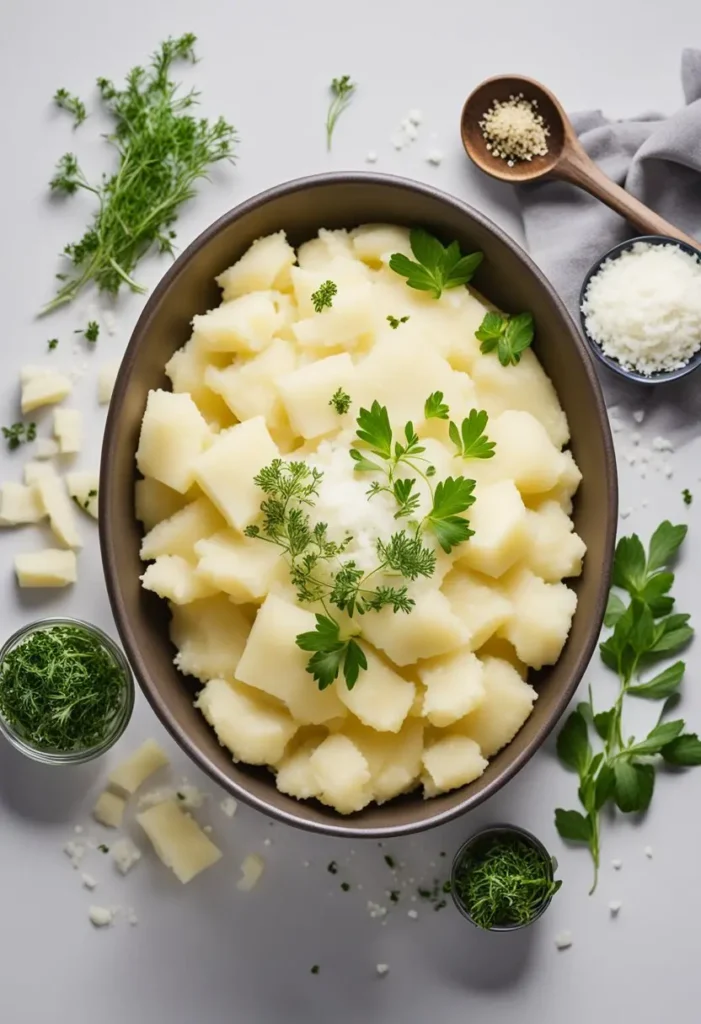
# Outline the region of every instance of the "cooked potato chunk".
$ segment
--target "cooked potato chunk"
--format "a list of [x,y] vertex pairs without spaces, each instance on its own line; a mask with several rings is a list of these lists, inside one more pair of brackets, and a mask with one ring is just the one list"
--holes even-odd
[[485,658],[483,664],[484,700],[459,725],[460,732],[474,740],[485,757],[491,757],[511,741],[529,716],[537,696],[536,691],[522,679],[514,667],[507,662],[496,658]]
[[586,549],[584,542],[573,530],[573,522],[557,501],[546,501],[535,511],[527,510],[527,531],[528,541],[525,553],[524,564],[544,580],[551,583],[557,583],[566,578],[580,575],[582,570],[582,562]]
[[64,483],[57,474],[47,467],[47,472],[41,473],[35,483],[36,492],[44,510],[49,519],[49,523],[53,532],[62,545],[73,548],[82,548],[82,540],[77,528],[74,503],[69,498]]
[[193,317],[193,330],[198,343],[208,351],[253,354],[260,351],[269,344],[280,321],[278,311],[270,293],[255,292],[222,304],[203,315]]
[[462,718],[480,704],[484,697],[484,686],[482,680],[483,669],[480,661],[471,651],[465,649],[421,663],[418,667],[419,677],[425,688],[423,708],[423,715],[434,725],[442,728],[450,725]]
[[136,457],[138,467],[143,476],[153,478],[183,495],[194,483],[194,463],[211,439],[210,429],[189,394],[176,394],[160,390],[149,391]]
[[12,482],[8,482],[0,485],[0,525],[13,525],[38,522],[47,515],[38,493],[36,487]]
[[422,780],[426,798],[466,785],[482,775],[488,764],[476,742],[466,736],[458,734],[446,734],[425,748],[423,755],[424,774]]
[[223,594],[180,605],[171,605],[172,618],[170,628],[171,639],[178,651],[174,661],[181,672],[194,676],[204,682],[217,677],[234,678],[251,628],[251,622],[245,611],[235,605]]
[[284,230],[274,234],[257,239],[237,262],[219,275],[216,279],[223,291],[223,300],[230,301],[251,292],[263,291],[271,289],[286,290],[290,285],[290,268],[296,261],[294,249],[288,244]]
[[319,312],[313,312],[307,318],[299,320],[292,325],[292,332],[299,345],[303,348],[323,353],[331,351],[350,350],[365,346],[373,339],[376,323],[376,313],[373,298],[373,285],[369,282],[362,283],[344,287],[340,286],[331,306],[323,309]]
[[79,410],[63,408],[54,410],[53,429],[54,436],[59,444],[60,454],[75,454],[80,452],[82,444],[83,416]]
[[494,456],[482,470],[485,479],[496,480],[511,479],[522,494],[544,494],[553,488],[567,468],[567,459],[552,442],[541,422],[527,411],[509,410],[489,421],[488,435],[496,445]]
[[203,496],[190,503],[170,517],[161,521],[143,537],[140,552],[141,560],[151,560],[163,555],[179,555],[185,558],[193,559],[195,545],[200,539],[209,537],[225,526],[223,517],[209,500]]
[[297,726],[287,711],[266,705],[256,695],[256,691],[221,679],[213,679],[207,683],[195,702],[215,731],[221,744],[229,749],[235,761],[243,761],[250,764],[262,764],[275,765],[282,757],[287,744],[296,731]]
[[470,525],[475,534],[458,549],[458,564],[495,578],[502,576],[524,553],[527,542],[527,524],[526,509],[519,493],[513,482],[506,480],[499,483],[477,487],[475,503],[469,511]]
[[295,434],[307,439],[315,438],[337,429],[343,420],[330,402],[332,397],[339,387],[352,395],[355,370],[352,360],[347,353],[341,353],[310,363],[279,377],[277,383],[280,395]]
[[547,583],[526,569],[518,569],[505,584],[505,590],[512,604],[512,615],[501,628],[499,633],[513,644],[519,658],[529,666],[537,669],[556,662],[566,641],[577,604],[577,595],[563,583]]
[[93,518],[97,520],[99,512],[99,476],[97,472],[77,470],[66,474],[65,481],[69,497],[79,508]]
[[329,804],[342,814],[347,814],[361,810],[372,798],[370,785],[371,779],[367,761],[358,748],[349,738],[341,734],[330,736],[319,745],[310,757],[311,767],[319,787],[319,800]]
[[142,784],[160,768],[169,766],[169,760],[167,754],[155,740],[149,738],[127,758],[111,770],[108,776],[109,783],[123,793],[133,795]]
[[382,651],[398,666],[411,665],[419,660],[445,654],[462,646],[468,642],[470,636],[458,617],[454,614],[447,598],[438,590],[425,590],[410,614],[395,612],[388,606],[376,613],[368,614],[363,621],[363,635],[377,648]]
[[292,342],[277,338],[273,340],[268,348],[248,361],[234,363],[223,369],[210,365],[205,374],[205,381],[212,390],[220,395],[238,419],[242,421],[258,416],[263,416],[269,426],[279,423],[281,415],[281,404],[277,384],[278,378],[291,372],[296,367],[297,357]]
[[281,792],[299,799],[310,799],[319,795],[321,788],[311,762],[311,756],[319,745],[320,741],[319,737],[308,739],[283,757],[276,766],[276,785]]
[[378,731],[395,733],[399,731],[413,703],[415,692],[414,685],[394,672],[366,645],[362,645],[367,661],[367,670],[361,672],[353,688],[349,690],[341,680],[337,681],[337,690],[340,701],[364,724]]
[[174,800],[166,800],[137,815],[137,820],[148,836],[159,859],[172,870],[178,880],[184,884],[190,881],[198,874],[218,861],[223,856],[221,852],[191,817],[183,812]]
[[370,266],[375,267],[389,264],[389,259],[393,253],[401,253],[413,259],[409,238],[409,229],[380,223],[364,225],[351,231],[351,236],[353,250],[357,257]]
[[135,516],[144,526],[146,530],[150,530],[160,521],[169,518],[183,506],[186,500],[184,496],[151,477],[137,480],[134,487],[135,495]]
[[77,560],[73,550],[44,549],[39,551],[19,554],[14,557],[14,566],[18,584],[22,588],[48,588],[63,587],[75,582],[77,578]]
[[469,648],[475,652],[500,628],[510,615],[511,607],[505,596],[485,577],[481,577],[466,570],[461,565],[447,576],[440,587],[449,600],[454,613],[462,622],[469,634]]
[[186,604],[215,594],[218,590],[197,574],[195,565],[179,555],[162,555],[149,565],[140,578],[143,587],[176,604]]
[[274,577],[284,567],[278,547],[242,535],[233,530],[225,530],[205,540],[198,541],[195,545],[195,554],[198,559],[197,574],[214,587],[230,595],[232,601],[239,603],[260,602],[269,591]]

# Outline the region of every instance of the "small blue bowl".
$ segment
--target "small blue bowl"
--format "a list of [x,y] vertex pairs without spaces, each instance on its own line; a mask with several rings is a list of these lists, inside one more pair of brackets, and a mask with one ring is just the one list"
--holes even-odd
[[624,367],[616,360],[606,354],[598,343],[588,334],[585,315],[582,311],[582,304],[591,279],[596,275],[607,260],[614,259],[621,253],[630,249],[636,244],[641,242],[653,245],[675,245],[685,252],[696,257],[701,263],[701,250],[669,236],[657,235],[643,235],[631,239],[615,246],[594,263],[586,275],[580,292],[579,303],[579,313],[583,334],[596,358],[619,376],[643,385],[651,385],[670,382],[681,378],[697,369],[701,364],[701,338],[699,349],[686,364],[678,368],[649,375],[645,375]]

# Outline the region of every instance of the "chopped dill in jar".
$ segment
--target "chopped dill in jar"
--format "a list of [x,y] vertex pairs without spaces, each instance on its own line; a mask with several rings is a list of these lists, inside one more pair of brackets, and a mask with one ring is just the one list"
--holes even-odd
[[487,930],[497,927],[521,926],[528,924],[537,917],[543,906],[562,885],[552,878],[552,861],[543,855],[539,849],[519,836],[504,835],[499,837],[490,837],[467,848],[454,873],[453,892],[477,926]]
[[125,678],[108,651],[93,633],[77,625],[54,625],[31,632],[6,654],[0,666],[0,713],[8,724],[23,740],[40,749],[68,752],[89,750],[105,740],[123,701]]

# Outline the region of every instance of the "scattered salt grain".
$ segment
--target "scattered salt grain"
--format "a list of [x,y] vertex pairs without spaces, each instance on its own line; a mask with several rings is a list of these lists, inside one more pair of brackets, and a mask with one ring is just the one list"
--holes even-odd
[[88,890],[93,891],[97,886],[97,881],[94,877],[87,873],[83,873],[81,877],[82,883],[84,888]]
[[622,902],[618,900],[613,900],[609,902],[609,908],[610,912],[613,917],[617,916],[620,911],[622,907]]
[[423,120],[423,115],[421,110],[417,109],[413,109],[408,112],[407,118],[412,124],[417,126],[421,124]]
[[404,134],[401,132],[396,132],[390,137],[390,141],[394,148],[399,151],[403,149],[407,141]]
[[612,867],[616,870],[620,870],[622,867],[622,860],[618,859],[614,859],[611,861]]
[[366,162],[372,164],[376,163],[378,159],[378,155],[376,151],[372,150],[367,152],[365,159]]
[[555,945],[558,950],[565,950],[572,946],[573,940],[572,933],[569,931],[562,931],[555,938]]
[[272,844],[272,840],[270,838],[266,838],[265,840],[264,838],[263,845],[269,848]]
[[403,125],[405,135],[408,141],[415,141],[418,137],[419,132],[417,127],[413,123],[409,122]]
[[370,900],[367,903],[367,909],[370,917],[374,919],[382,918],[387,915],[387,908]]
[[410,919],[414,920],[418,919],[419,913],[418,915],[418,911],[414,909],[410,909],[407,913],[407,915]]
[[378,963],[376,966],[376,972],[379,977],[385,977],[389,972],[389,966],[386,964]]
[[84,827],[80,825],[76,825],[74,828],[74,833],[78,835],[80,835],[84,833]]
[[641,435],[636,432],[632,434],[630,439],[632,444],[636,446],[639,445],[641,439]]
[[666,451],[670,452],[674,452],[674,444],[668,439],[661,436],[656,436],[652,442],[652,448],[656,451],[662,452]]
[[444,158],[444,154],[443,151],[437,148],[429,150],[426,158],[427,162],[435,166],[439,166],[442,162]]
[[204,825],[203,827],[203,831],[207,834],[211,834],[213,831],[213,827],[210,825]]
[[70,840],[63,847],[64,852],[69,858],[74,869],[78,869],[86,851],[85,844],[71,840]]
[[220,802],[220,808],[224,815],[230,818],[234,817],[238,808],[238,802],[232,797],[228,797]]
[[645,414],[644,410],[637,410],[633,412],[633,419],[637,424],[641,424],[644,420]]
[[652,859],[653,857],[653,848],[650,846],[646,846],[644,850],[644,854],[648,859]]
[[136,926],[138,923],[138,918],[133,908],[127,908],[127,921],[130,926]]

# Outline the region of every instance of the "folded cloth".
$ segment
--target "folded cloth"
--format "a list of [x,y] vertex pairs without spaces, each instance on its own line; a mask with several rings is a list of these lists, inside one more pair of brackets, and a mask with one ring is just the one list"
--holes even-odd
[[[670,117],[653,112],[628,121],[611,121],[599,111],[574,114],[571,120],[586,152],[610,178],[690,236],[701,239],[701,50],[686,49],[682,57],[682,82],[686,105]],[[605,205],[571,184],[544,182],[518,188],[528,250],[562,296],[577,324],[579,295],[584,276],[595,260],[616,244],[639,233]],[[676,415],[669,411],[664,412],[666,423],[687,433],[689,413],[698,421],[701,416],[701,388],[697,382],[691,388],[692,374],[687,381],[643,390],[624,381],[602,366],[599,371],[608,401],[639,405],[644,394],[651,408],[681,404]]]

